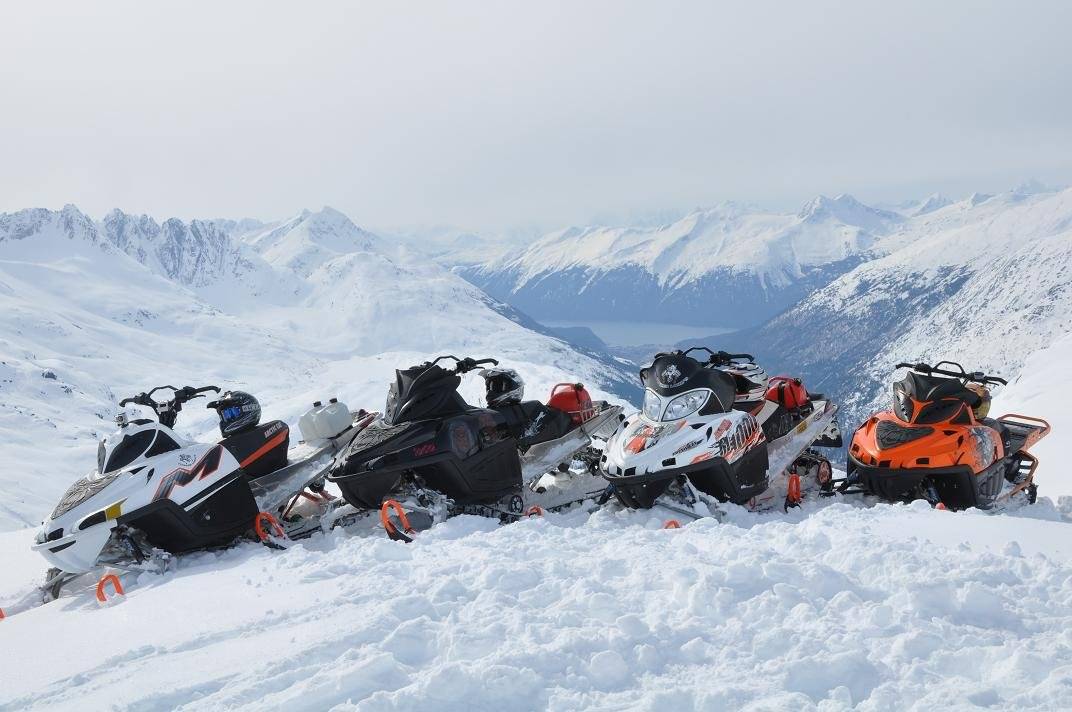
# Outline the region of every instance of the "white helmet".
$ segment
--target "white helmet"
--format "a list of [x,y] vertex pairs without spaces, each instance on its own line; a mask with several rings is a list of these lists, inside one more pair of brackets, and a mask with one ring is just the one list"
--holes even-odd
[[487,405],[491,408],[520,403],[524,395],[524,382],[514,369],[495,367],[481,370],[479,374],[485,379]]

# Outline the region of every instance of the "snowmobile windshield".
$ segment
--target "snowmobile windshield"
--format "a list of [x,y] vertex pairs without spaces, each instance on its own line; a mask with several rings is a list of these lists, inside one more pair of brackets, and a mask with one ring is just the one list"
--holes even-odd
[[980,400],[979,396],[967,388],[958,379],[937,377],[910,372],[903,380],[895,382],[893,388],[893,409],[898,418],[907,423],[935,423],[948,421],[956,416],[965,406],[972,407]]
[[641,380],[646,389],[644,413],[650,420],[662,420],[683,418],[703,408],[703,413],[715,413],[728,412],[733,406],[736,393],[735,383],[731,375],[719,369],[707,368],[694,359],[681,353],[659,354],[650,367],[641,370]]
[[396,382],[390,387],[384,415],[386,422],[394,424],[409,421],[426,419],[463,412],[469,408],[457,391],[461,379],[455,374],[436,365],[421,365],[408,369],[396,371]]
[[118,470],[130,464],[148,451],[153,442],[156,431],[152,429],[148,429],[124,436],[120,442],[113,448],[100,472],[107,473]]

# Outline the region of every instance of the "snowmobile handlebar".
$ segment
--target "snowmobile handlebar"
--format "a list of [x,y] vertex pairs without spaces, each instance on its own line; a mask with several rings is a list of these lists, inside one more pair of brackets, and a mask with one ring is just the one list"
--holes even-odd
[[752,354],[744,353],[738,353],[734,354],[723,351],[712,351],[709,347],[697,346],[684,350],[682,355],[687,355],[691,352],[697,350],[705,351],[709,354],[708,363],[712,365],[728,365],[734,361],[741,360],[750,362],[754,362],[755,358]]
[[[147,392],[141,393],[135,396],[122,399],[119,403],[120,408],[129,404],[143,405],[157,409],[164,406],[176,406],[194,398],[201,397],[203,393],[211,391],[217,393],[221,390],[215,386],[208,386],[197,388],[189,386],[179,388],[169,385],[155,387]],[[175,393],[170,400],[163,402],[155,401],[151,395],[160,390],[170,390]]]
[[492,358],[474,359],[470,357],[460,358],[453,355],[443,355],[428,363],[429,368],[441,361],[447,359],[453,359],[456,363],[453,373],[460,374],[465,373],[473,370],[483,365],[498,365],[498,361]]
[[[996,376],[987,375],[982,372],[966,372],[961,365],[954,362],[942,361],[936,367],[925,363],[910,363],[902,362],[897,364],[894,368],[908,368],[927,375],[941,375],[984,384],[993,384],[1008,385],[1007,380]],[[939,368],[942,364],[948,364],[952,366],[957,366],[960,370],[956,371]]]

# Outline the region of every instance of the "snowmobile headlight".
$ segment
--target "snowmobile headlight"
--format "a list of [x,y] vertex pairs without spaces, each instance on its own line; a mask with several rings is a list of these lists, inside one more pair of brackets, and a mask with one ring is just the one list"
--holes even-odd
[[657,394],[650,390],[646,390],[643,406],[643,414],[649,419],[653,421],[658,421],[662,413],[663,404],[662,400]]
[[706,389],[697,389],[699,390],[690,391],[674,398],[666,407],[661,420],[666,421],[678,420],[694,413],[700,409],[707,401],[710,391]]

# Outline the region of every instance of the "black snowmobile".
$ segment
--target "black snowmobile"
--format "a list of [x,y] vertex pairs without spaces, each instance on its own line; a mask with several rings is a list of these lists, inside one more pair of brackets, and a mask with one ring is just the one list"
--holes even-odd
[[[581,384],[558,384],[548,403],[521,400],[521,380],[509,369],[483,370],[492,407],[480,408],[467,404],[458,391],[462,375],[485,365],[497,366],[496,359],[459,358],[449,355],[396,372],[395,382],[390,386],[384,414],[355,437],[337,457],[328,475],[352,506],[365,510],[385,509],[385,500],[405,500],[407,510],[425,510],[434,522],[457,513],[483,514],[511,521],[533,508],[552,509],[598,494],[605,486],[597,473],[598,453],[591,451],[592,438],[615,426],[621,407],[592,401]],[[559,487],[540,482],[543,475],[556,470],[566,474],[574,460],[587,458],[587,472],[566,479],[569,486]],[[505,388],[499,385],[505,371],[510,382]],[[454,361],[454,368],[444,368],[439,362]]]

